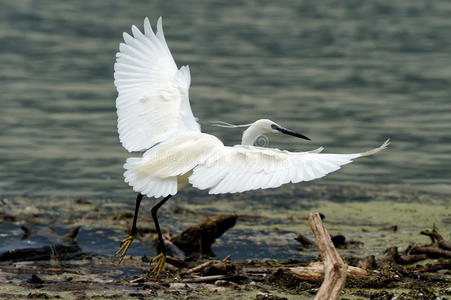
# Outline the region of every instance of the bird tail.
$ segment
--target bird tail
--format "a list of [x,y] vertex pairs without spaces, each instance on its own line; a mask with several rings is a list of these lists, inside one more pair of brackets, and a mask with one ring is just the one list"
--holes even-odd
[[147,156],[142,158],[128,158],[123,167],[127,170],[124,172],[125,182],[132,186],[134,191],[139,192],[149,197],[164,197],[170,195],[175,195],[177,192],[177,177],[174,176],[163,178],[152,176],[152,171],[148,167],[151,161]]
[[361,153],[360,152],[360,157],[366,156],[370,156],[375,154],[384,149],[390,144],[390,139],[387,139],[381,146],[365,152]]

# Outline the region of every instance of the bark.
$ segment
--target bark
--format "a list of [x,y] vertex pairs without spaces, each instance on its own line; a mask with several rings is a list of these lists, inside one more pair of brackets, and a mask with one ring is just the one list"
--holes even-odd
[[[295,276],[300,279],[320,282],[324,280],[325,268],[323,262],[314,262],[305,267],[301,267],[289,268],[289,271]],[[352,277],[363,277],[368,275],[367,271],[361,268],[351,266],[347,266],[347,276]]]
[[188,228],[179,235],[172,239],[173,243],[187,254],[198,253],[208,255],[212,255],[211,246],[217,238],[219,238],[226,231],[234,226],[239,215],[229,215],[223,214],[221,215],[213,216],[198,224],[192,226]]
[[335,248],[327,231],[324,227],[319,213],[311,213],[309,216],[309,223],[317,241],[317,245],[323,258],[325,278],[318,292],[315,297],[315,300],[328,300],[338,299],[339,296],[346,282],[347,270],[347,265],[345,264]]

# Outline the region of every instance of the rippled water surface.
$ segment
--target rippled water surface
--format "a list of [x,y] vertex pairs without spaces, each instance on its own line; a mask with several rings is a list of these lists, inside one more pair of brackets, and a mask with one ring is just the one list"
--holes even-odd
[[192,75],[191,101],[194,114],[200,119],[204,131],[215,134],[227,144],[239,143],[241,134],[239,130],[210,127],[208,121],[221,120],[236,123],[247,123],[260,118],[269,118],[312,137],[312,143],[285,137],[271,137],[271,146],[293,150],[302,150],[325,146],[327,151],[339,153],[361,151],[379,145],[389,136],[393,141],[389,150],[372,158],[362,160],[317,182],[324,184],[372,183],[414,186],[433,191],[450,192],[451,162],[451,2],[447,1],[322,1],[193,1],[172,3],[168,1],[41,1],[19,0],[0,3],[0,193],[18,195],[71,197],[77,195],[133,200],[133,194],[122,178],[122,165],[128,154],[120,145],[116,130],[115,100],[116,92],[113,83],[113,62],[123,31],[129,31],[131,23],[142,26],[143,18],[148,15],[155,24],[157,16],[163,15],[166,38],[178,65],[190,64]]

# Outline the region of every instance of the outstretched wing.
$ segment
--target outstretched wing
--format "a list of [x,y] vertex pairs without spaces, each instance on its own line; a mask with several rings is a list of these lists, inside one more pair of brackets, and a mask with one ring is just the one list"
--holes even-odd
[[132,29],[132,36],[125,32],[123,36],[125,43],[121,43],[114,67],[114,82],[118,91],[116,103],[118,118],[118,128],[121,144],[129,151],[142,151],[181,132],[193,131],[200,132],[200,127],[192,113],[189,101],[190,73],[188,65],[178,69],[173,59],[165,40],[160,16],[157,23],[157,32],[154,33],[147,17],[144,21],[144,34],[133,24]]
[[195,168],[189,180],[192,185],[200,189],[209,189],[210,194],[243,192],[250,190],[270,188],[274,188],[290,182],[295,183],[317,179],[337,170],[343,165],[350,163],[357,158],[374,154],[383,149],[389,144],[387,140],[381,147],[363,153],[351,154],[325,154],[314,152],[291,152],[274,149],[244,146],[225,147],[220,151]]

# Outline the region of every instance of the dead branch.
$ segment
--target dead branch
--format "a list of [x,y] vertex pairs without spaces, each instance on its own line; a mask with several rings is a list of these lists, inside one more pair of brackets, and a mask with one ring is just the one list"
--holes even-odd
[[238,217],[237,215],[216,215],[208,218],[199,224],[193,225],[171,240],[176,246],[183,250],[186,254],[195,253],[199,253],[208,255],[212,255],[211,246],[215,240],[221,236],[226,231],[234,226]]
[[63,260],[69,260],[79,258],[83,255],[81,248],[77,245],[72,245],[68,246],[64,245],[51,245],[38,248],[31,248],[13,249],[0,254],[0,261],[43,261],[52,259]]
[[428,256],[430,258],[451,258],[451,251],[449,250],[445,250],[437,247],[423,246],[412,246],[410,250],[410,253],[417,254],[424,254]]
[[436,242],[440,248],[451,251],[451,243],[446,241],[440,233],[434,229],[432,231],[424,230],[426,231],[421,231],[420,234],[425,235],[430,237],[433,244]]
[[[303,280],[308,280],[320,282],[324,281],[324,276],[325,270],[323,262],[314,262],[305,267],[299,267],[289,268],[288,270],[296,277]],[[368,275],[367,271],[361,268],[351,266],[347,266],[347,276],[352,277],[362,277]]]
[[342,259],[336,250],[327,231],[324,227],[319,213],[311,213],[309,216],[309,224],[315,236],[319,250],[323,259],[325,277],[320,289],[316,295],[314,300],[338,299],[339,296],[345,284],[347,273],[347,266]]
[[206,268],[215,263],[214,261],[208,261],[206,262],[201,264],[186,271],[186,273],[197,273]]
[[203,283],[214,282],[218,280],[237,281],[243,280],[247,278],[246,277],[238,275],[212,275],[214,276],[209,276],[197,277],[185,279],[181,282],[188,283]]
[[[385,252],[385,256],[384,258],[386,261],[402,265],[406,265],[414,263],[423,260],[427,259],[429,257],[425,254],[416,254],[400,255],[398,251],[398,247],[389,247]],[[408,249],[405,253],[412,253],[412,251]]]

